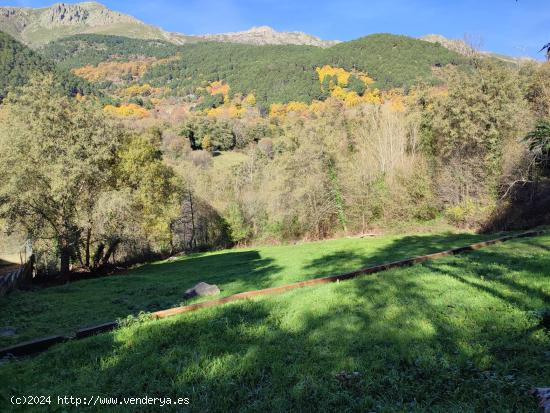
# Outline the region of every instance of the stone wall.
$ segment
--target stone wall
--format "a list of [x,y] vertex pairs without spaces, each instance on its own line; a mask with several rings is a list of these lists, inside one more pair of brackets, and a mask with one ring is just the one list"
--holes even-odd
[[21,288],[26,286],[30,284],[32,280],[33,276],[34,268],[34,256],[31,256],[29,260],[25,265],[17,267],[11,271],[0,275],[0,297],[5,295],[11,291],[17,288]]

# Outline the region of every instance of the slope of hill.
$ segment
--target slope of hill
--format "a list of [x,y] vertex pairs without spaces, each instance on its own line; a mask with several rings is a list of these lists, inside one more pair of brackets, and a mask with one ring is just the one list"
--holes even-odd
[[431,43],[438,43],[447,48],[460,54],[465,55],[470,55],[475,52],[474,48],[466,43],[466,41],[459,39],[449,39],[441,35],[437,34],[431,34],[420,37],[420,39]]
[[73,69],[87,65],[96,65],[102,62],[114,60],[122,61],[129,60],[133,58],[144,57],[164,58],[174,56],[181,50],[179,46],[164,40],[137,39],[120,36],[115,36],[99,34],[80,34],[63,38],[48,44],[40,49],[40,53],[63,68]]
[[200,35],[196,37],[207,40],[212,41],[259,45],[305,45],[323,47],[329,47],[340,42],[338,41],[326,41],[314,36],[301,32],[276,32],[273,28],[266,26],[254,27],[245,31],[228,33]]
[[[550,382],[550,374],[547,368],[550,336],[544,326],[543,316],[548,300],[549,236],[509,243],[408,268],[396,269],[362,278],[243,301],[184,314],[161,321],[129,319],[121,329],[75,342],[60,344],[36,358],[6,361],[0,365],[0,382],[14,383],[0,393],[0,411],[13,411],[8,397],[36,394],[88,396],[94,394],[123,398],[144,393],[173,398],[190,397],[190,411],[333,411],[438,412],[511,411],[524,413],[536,411],[536,401],[527,391]],[[300,271],[319,276],[345,271],[372,262],[374,256],[364,253],[371,240],[342,240],[303,245],[227,251],[186,257],[176,261],[142,267],[125,276],[82,281],[36,292],[16,292],[8,296],[1,312],[2,324],[26,329],[40,317],[60,313],[54,324],[43,324],[49,334],[65,331],[67,318],[86,312],[96,315],[96,311],[115,305],[128,312],[149,311],[167,301],[181,302],[185,289],[194,284],[187,277],[201,273],[201,280],[218,284],[225,277],[227,288],[240,288],[254,282],[263,286]],[[374,249],[377,259],[390,260],[389,251],[406,251],[414,243],[442,247],[440,236],[401,238]]]
[[9,89],[16,86],[20,86],[26,83],[31,75],[36,72],[43,73],[51,69],[46,61],[37,53],[17,41],[7,34],[0,32],[0,101],[5,97]]
[[51,61],[24,45],[5,33],[0,32],[0,101],[4,98],[9,90],[15,87],[24,85],[33,74],[37,73],[41,74],[52,73],[57,77],[64,93],[71,95],[78,93],[88,94],[95,90],[86,80],[75,76],[65,70],[59,69]]
[[461,65],[467,63],[462,56],[439,45],[404,36],[378,34],[324,48],[302,45],[254,45],[214,42],[201,42],[189,43],[180,46],[157,40],[146,40],[93,34],[72,36],[52,42],[40,50],[43,55],[57,63],[60,67],[72,69],[107,61],[126,61],[142,57],[148,57],[160,59],[172,56],[166,63],[155,65],[146,72],[143,81],[159,87],[169,87],[174,95],[185,96],[215,80],[222,80],[230,85],[231,93],[254,93],[259,103],[266,104],[299,101],[309,102],[314,99],[322,99],[323,92],[315,69],[324,65],[331,65],[349,70],[367,72],[375,81],[374,87],[385,89],[396,88],[409,88],[418,82],[437,83],[436,79],[432,72],[432,68],[449,64]]
[[420,37],[420,39],[431,43],[439,44],[448,49],[465,56],[471,56],[476,54],[480,54],[484,56],[493,58],[506,63],[517,64],[524,63],[522,62],[536,61],[535,59],[528,57],[514,57],[491,52],[477,50],[477,47],[472,47],[467,41],[460,39],[450,39],[438,34],[430,34]]
[[230,84],[232,93],[247,93],[254,92],[258,101],[266,104],[294,101],[310,101],[321,97],[322,92],[315,69],[327,64],[343,68],[350,71],[357,70],[369,73],[376,82],[373,86],[385,89],[394,88],[409,88],[418,82],[437,83],[436,79],[432,72],[433,67],[451,64],[464,64],[464,58],[442,46],[407,37],[387,34],[377,34],[349,42],[341,43],[325,49],[311,46],[259,46],[236,44],[206,43],[191,44],[182,46],[182,58],[152,68],[145,76],[145,80],[155,85],[171,87],[177,94],[189,94],[206,82],[222,80]]
[[459,65],[466,63],[465,59],[460,55],[437,44],[433,44],[406,36],[383,33],[370,35],[362,38],[347,42],[341,43],[327,50],[331,64],[349,69],[356,68],[360,70],[367,71],[376,82],[376,86],[385,89],[396,87],[408,88],[419,82],[436,83],[432,69],[450,64]]
[[[316,243],[247,249],[226,250],[208,253],[200,257],[192,255],[176,262],[148,265],[130,273],[131,278],[122,280],[118,277],[84,280],[78,283],[86,288],[78,289],[69,294],[60,286],[37,292],[10,295],[0,315],[0,322],[18,328],[19,337],[0,337],[0,348],[23,341],[49,335],[53,329],[59,332],[68,333],[86,324],[97,324],[128,315],[127,302],[115,300],[118,294],[134,297],[132,305],[136,312],[143,310],[156,311],[178,305],[185,290],[206,279],[220,287],[222,297],[246,291],[283,285],[319,277],[318,269],[308,269],[306,260],[321,260],[326,256],[335,256],[340,251],[347,251],[351,259],[332,267],[335,273],[424,254],[440,249],[448,249],[488,239],[492,236],[467,233],[448,233],[439,235],[428,235],[402,236],[386,235],[374,238],[333,240]],[[258,276],[236,281],[231,277],[236,265],[242,265],[242,272],[255,273],[253,266],[258,255],[263,258],[259,261],[273,263],[269,279]],[[25,307],[35,305],[40,307],[51,301],[65,304],[36,315],[22,324],[9,324],[9,314],[20,314]],[[161,278],[165,288],[157,290],[155,295],[139,295],[138,291]],[[196,297],[192,302],[207,301],[209,297]],[[84,301],[88,302],[87,306],[79,305]],[[379,251],[384,251],[384,256],[379,255]],[[393,246],[398,243],[399,249]]]

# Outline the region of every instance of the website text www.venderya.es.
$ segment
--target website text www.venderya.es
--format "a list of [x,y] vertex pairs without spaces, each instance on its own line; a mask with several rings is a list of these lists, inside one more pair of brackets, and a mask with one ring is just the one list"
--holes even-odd
[[59,406],[72,406],[76,407],[83,406],[113,406],[117,405],[124,406],[154,406],[163,407],[168,406],[189,405],[191,400],[187,397],[152,397],[148,396],[136,397],[114,397],[94,395],[85,397],[67,396],[59,396],[55,397],[49,396],[12,396],[10,399],[12,405],[43,405],[43,406],[55,404]]

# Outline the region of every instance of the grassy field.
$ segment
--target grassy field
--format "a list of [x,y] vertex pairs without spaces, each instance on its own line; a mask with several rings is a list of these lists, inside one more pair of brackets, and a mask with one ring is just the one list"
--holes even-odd
[[[283,246],[228,250],[204,254],[197,254],[174,261],[154,263],[120,275],[81,281],[63,286],[32,292],[15,292],[0,300],[0,327],[9,326],[17,329],[17,337],[0,337],[0,348],[30,339],[61,333],[71,333],[80,327],[112,320],[145,311],[161,310],[182,304],[184,292],[200,281],[216,284],[220,287],[222,296],[250,290],[276,286],[336,273],[470,243],[486,237],[470,234],[449,234],[414,236],[388,236],[360,239],[343,239]],[[202,299],[193,299],[185,303],[197,302]]]
[[[413,267],[388,271],[354,280],[293,291],[279,295],[243,301],[163,320],[134,323],[108,334],[60,345],[33,359],[7,362],[0,367],[0,402],[0,411],[11,411],[7,398],[13,394],[133,397],[189,397],[191,404],[186,407],[166,407],[161,411],[253,411],[472,412],[536,412],[536,401],[526,393],[530,388],[550,385],[550,335],[540,324],[540,314],[550,306],[550,236],[515,241]],[[169,279],[179,269],[181,279],[185,273],[227,274],[224,291],[272,285],[276,276],[281,282],[291,281],[295,270],[301,270],[302,278],[335,272],[362,265],[473,240],[434,236],[383,240],[343,240],[297,246],[229,252],[193,257],[177,263],[146,266],[129,277],[89,281],[105,283],[129,281],[136,277],[142,280],[153,271],[158,279]],[[159,407],[116,407],[99,411],[160,411]],[[175,289],[175,279],[168,284]],[[102,309],[98,299],[96,311]]]

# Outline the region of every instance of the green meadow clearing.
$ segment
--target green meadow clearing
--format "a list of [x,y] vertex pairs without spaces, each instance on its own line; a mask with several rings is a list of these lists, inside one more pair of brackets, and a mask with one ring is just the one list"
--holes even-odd
[[[35,358],[5,362],[0,368],[0,412],[13,410],[7,399],[13,394],[131,397],[190,397],[190,406],[166,407],[161,411],[249,411],[474,412],[535,412],[537,403],[528,393],[530,388],[550,385],[550,334],[541,324],[541,317],[550,307],[550,235],[507,243],[402,269],[397,269],[336,284],[324,285],[224,305],[159,321],[137,321],[115,331],[79,341],[62,344]],[[229,251],[186,258],[178,262],[148,265],[125,276],[81,282],[36,294],[36,305],[60,298],[66,312],[57,311],[57,325],[67,327],[79,319],[68,315],[78,304],[91,314],[104,311],[102,301],[109,309],[105,316],[118,315],[127,308],[111,303],[117,294],[146,308],[146,295],[168,304],[177,298],[172,289],[186,288],[200,278],[220,283],[224,293],[275,285],[470,242],[479,239],[478,235],[457,235],[367,239],[349,239],[293,246]],[[5,316],[5,308],[23,308],[25,293],[9,297],[2,310],[2,320],[36,333],[41,331],[29,308],[26,325],[23,318],[12,320]],[[101,408],[105,411],[160,411],[157,406]],[[56,319],[54,315],[42,315],[42,324]],[[21,411],[45,411],[27,407]]]
[[30,292],[15,292],[0,300],[0,326],[16,327],[18,333],[17,337],[0,338],[0,347],[39,337],[73,332],[80,327],[96,324],[146,312],[159,310],[208,299],[206,298],[183,301],[184,291],[202,281],[219,285],[222,297],[249,290],[272,287],[386,262],[467,244],[490,237],[464,233],[434,235],[388,236],[359,239],[344,239],[279,246],[226,250],[210,253],[196,254],[173,261],[166,261],[146,265],[124,274],[75,282],[67,285]]

